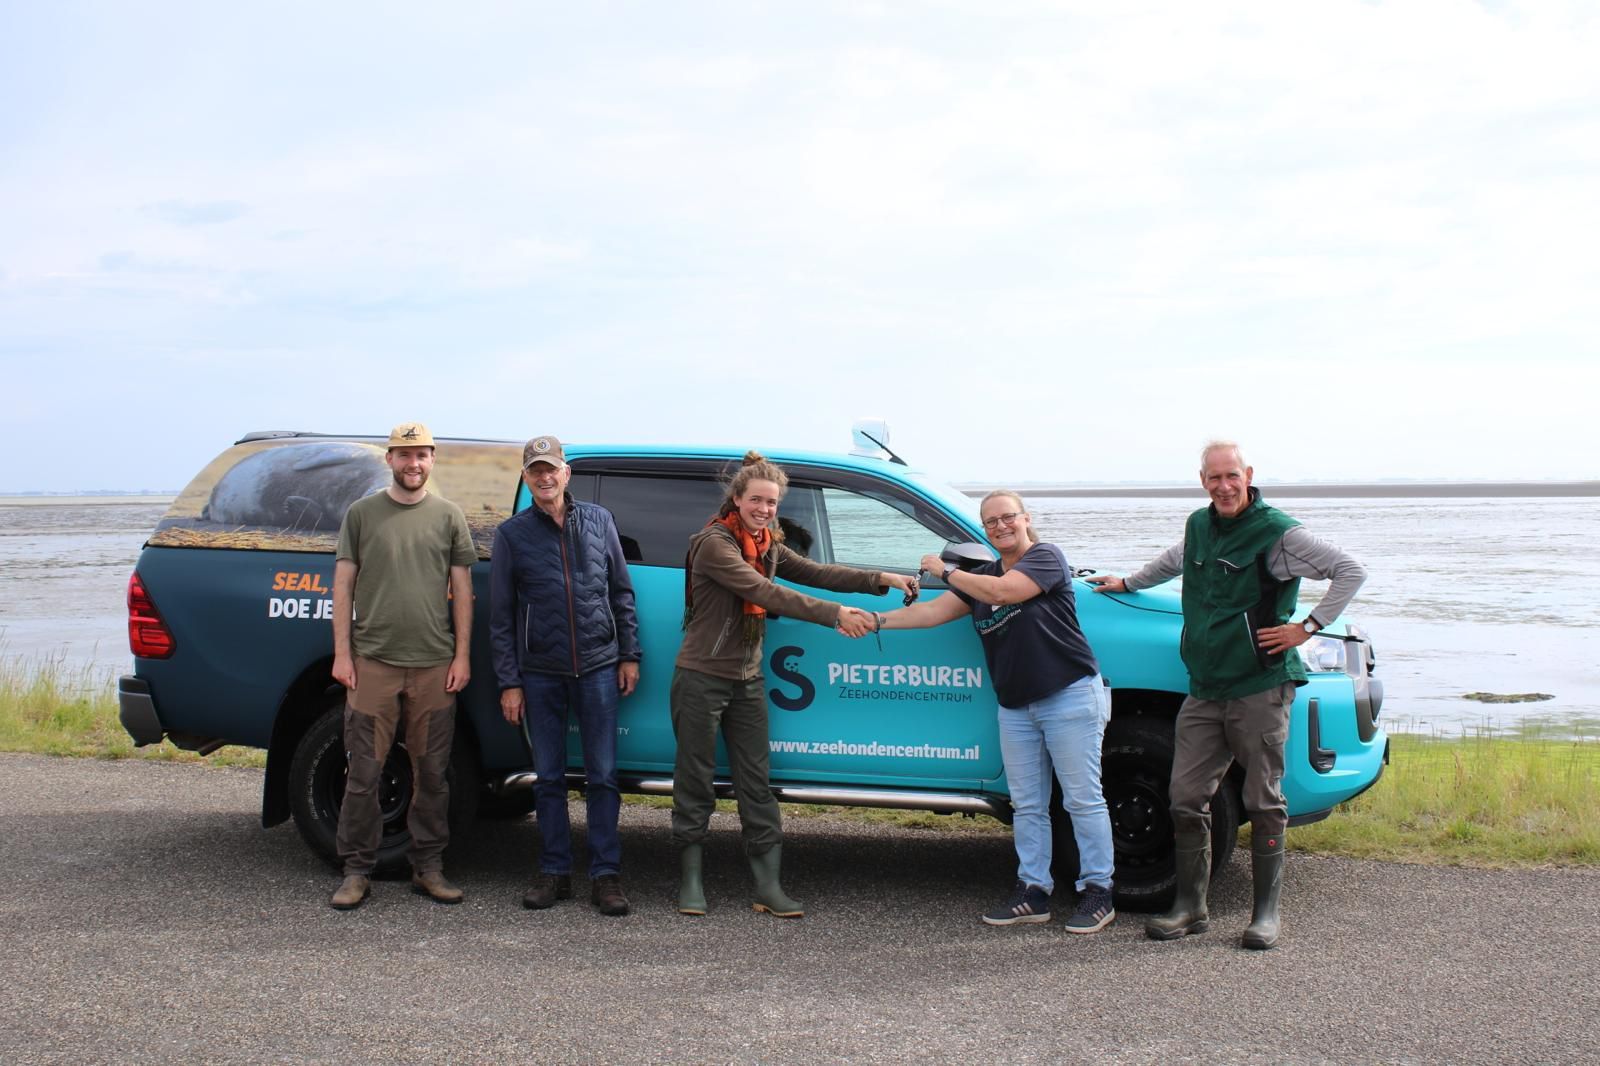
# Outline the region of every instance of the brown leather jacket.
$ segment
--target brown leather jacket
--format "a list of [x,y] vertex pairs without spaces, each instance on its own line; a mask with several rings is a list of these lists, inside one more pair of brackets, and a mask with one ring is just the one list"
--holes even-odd
[[743,602],[747,600],[765,608],[770,613],[830,626],[837,622],[840,604],[809,596],[773,583],[772,577],[833,591],[881,593],[877,572],[814,562],[777,543],[765,555],[765,578],[744,560],[732,532],[722,525],[709,525],[691,538],[688,554],[693,608],[676,661],[676,665],[730,680],[748,680],[761,675],[762,644],[744,642]]

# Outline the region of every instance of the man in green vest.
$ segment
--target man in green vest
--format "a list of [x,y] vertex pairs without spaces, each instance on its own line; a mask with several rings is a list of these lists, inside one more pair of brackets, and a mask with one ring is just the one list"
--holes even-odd
[[[1176,890],[1173,910],[1146,923],[1148,937],[1169,941],[1208,929],[1207,891],[1211,862],[1210,801],[1234,760],[1244,771],[1243,803],[1252,825],[1253,917],[1241,940],[1245,948],[1267,949],[1276,945],[1287,811],[1281,789],[1290,706],[1306,675],[1296,648],[1340,614],[1366,579],[1365,568],[1341,550],[1309,534],[1294,518],[1266,504],[1252,484],[1253,471],[1233,441],[1213,441],[1203,449],[1200,478],[1213,503],[1189,516],[1183,540],[1129,577],[1089,577],[1097,592],[1137,592],[1181,575],[1184,627],[1180,650],[1190,675],[1190,693],[1178,711],[1169,799],[1175,834]],[[1301,577],[1331,581],[1327,594],[1303,622],[1292,622]]]

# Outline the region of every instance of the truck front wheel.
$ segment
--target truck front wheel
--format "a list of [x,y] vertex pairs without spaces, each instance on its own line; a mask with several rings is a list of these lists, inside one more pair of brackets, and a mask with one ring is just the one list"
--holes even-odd
[[[345,790],[346,760],[343,739],[344,702],[342,696],[319,715],[299,741],[291,761],[288,785],[292,817],[300,834],[311,849],[333,865],[340,865],[336,843],[338,820]],[[406,869],[406,854],[410,841],[407,820],[412,794],[412,769],[402,740],[395,742],[384,765],[379,786],[382,831],[378,851],[377,872],[394,873]],[[452,833],[470,824],[476,813],[478,775],[472,745],[458,735],[452,751],[448,774],[450,782],[450,822]]]
[[[1173,720],[1164,716],[1134,713],[1115,716],[1107,727],[1102,750],[1102,785],[1111,819],[1115,854],[1114,876],[1116,905],[1131,911],[1148,912],[1163,910],[1171,904],[1175,887],[1174,840],[1167,792],[1174,752]],[[1226,778],[1212,800],[1212,876],[1226,866],[1236,842],[1242,811],[1235,782]],[[1053,867],[1058,883],[1067,880],[1063,859],[1070,863],[1070,877],[1076,878],[1077,854],[1069,819],[1057,801],[1051,806],[1057,859]]]

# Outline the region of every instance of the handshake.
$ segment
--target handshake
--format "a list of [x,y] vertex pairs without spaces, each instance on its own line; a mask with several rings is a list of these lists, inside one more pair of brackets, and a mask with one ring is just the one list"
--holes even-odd
[[835,629],[845,636],[854,639],[877,631],[880,627],[879,616],[872,612],[849,606],[841,606]]
[[[870,633],[877,633],[882,627],[885,617],[876,613],[849,606],[841,606],[835,626],[838,632],[853,640]],[[878,573],[878,584],[884,588],[898,588],[904,595],[903,605],[910,606],[919,596],[919,587],[917,576],[886,572]]]

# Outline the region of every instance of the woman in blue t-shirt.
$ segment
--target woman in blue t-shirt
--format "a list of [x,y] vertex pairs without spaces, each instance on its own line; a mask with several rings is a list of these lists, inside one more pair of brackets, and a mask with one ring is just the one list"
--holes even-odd
[[1014,813],[1014,841],[1019,860],[1018,879],[1011,899],[982,917],[990,925],[1047,922],[1050,916],[1052,842],[1049,811],[1052,764],[1063,791],[1063,805],[1071,818],[1079,851],[1078,908],[1065,924],[1070,933],[1095,933],[1115,919],[1112,898],[1113,849],[1111,825],[1101,785],[1102,741],[1111,705],[1095,659],[1077,621],[1070,569],[1059,547],[1039,541],[1019,495],[1001,489],[985,496],[979,509],[986,535],[1001,559],[966,572],[947,565],[935,554],[923,557],[921,569],[942,576],[952,593],[879,616],[882,629],[930,628],[969,615],[979,635],[999,703],[999,737]]

